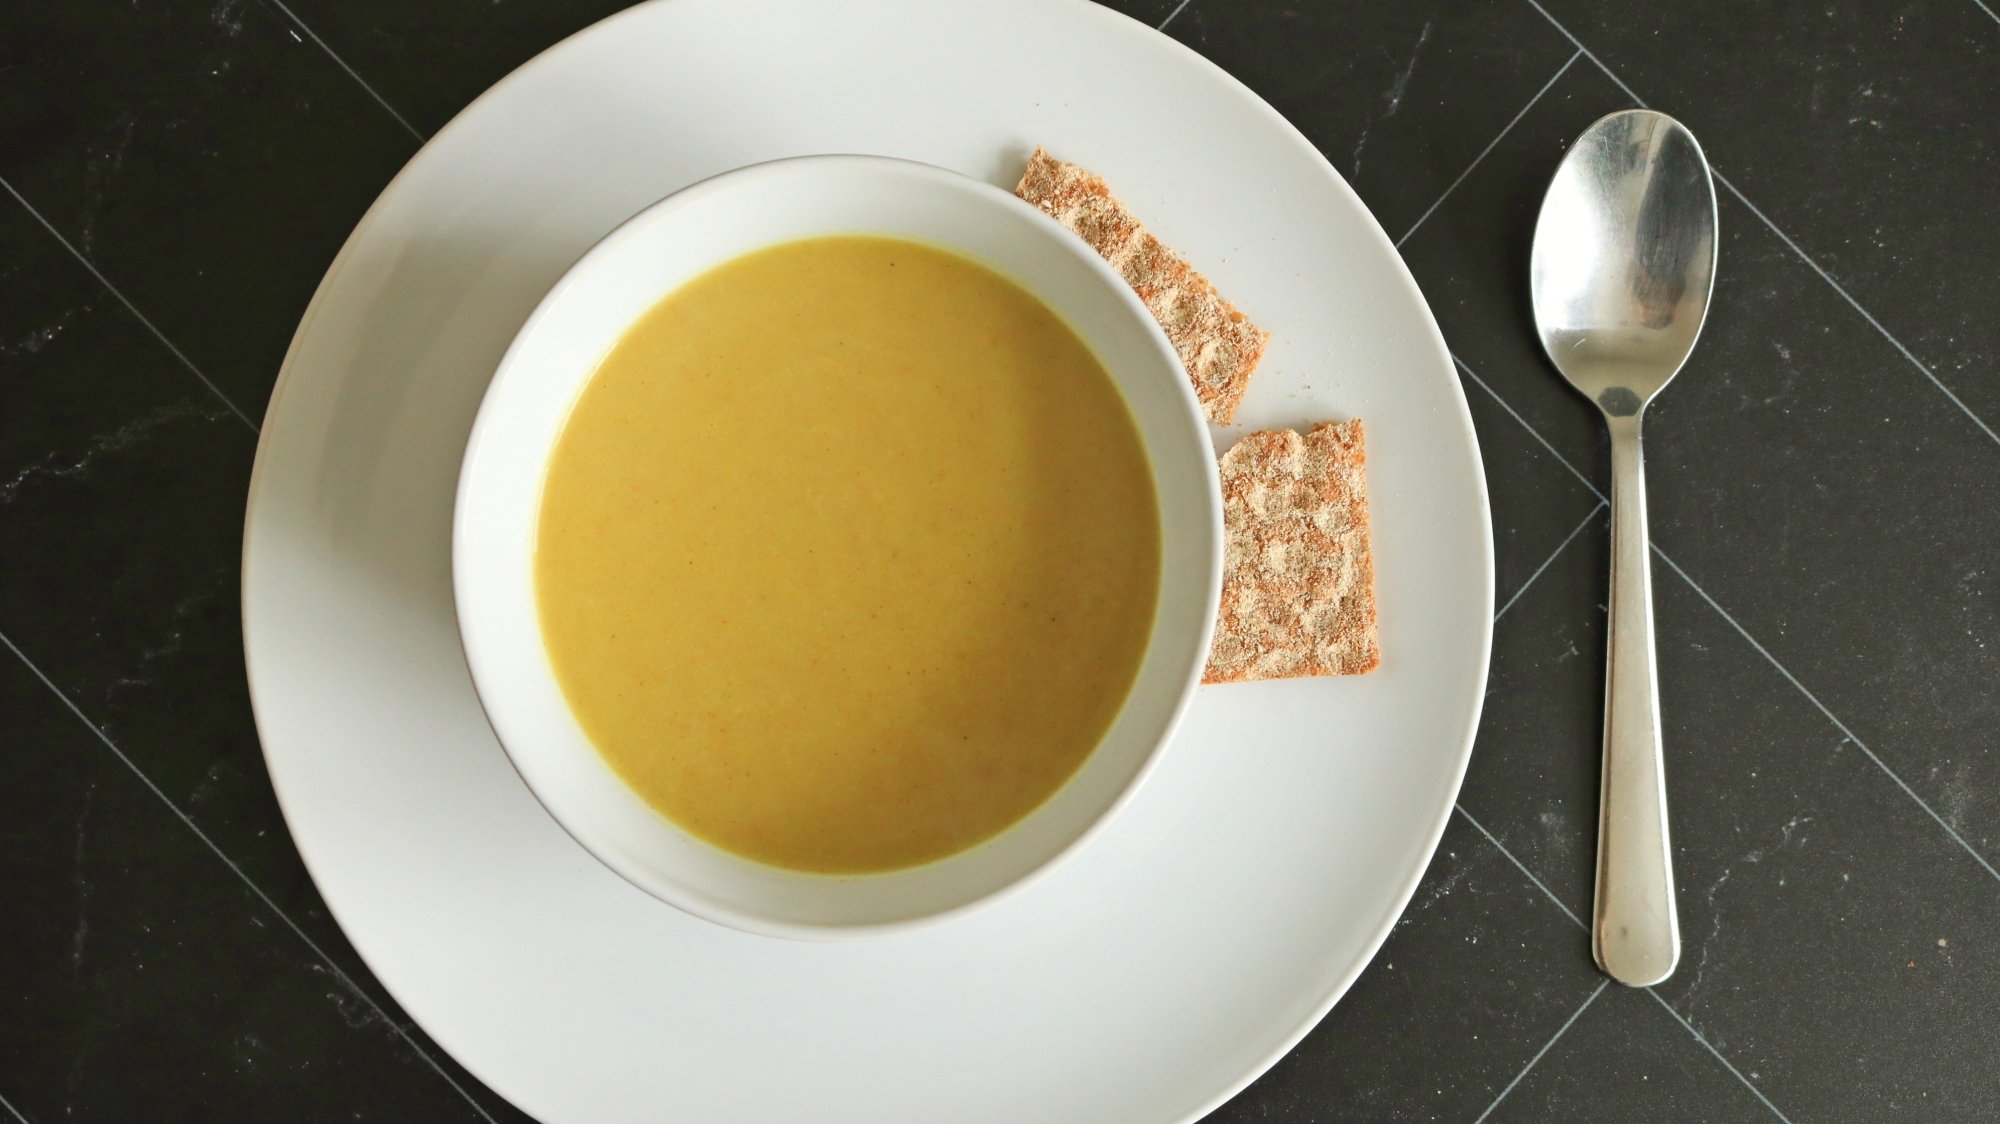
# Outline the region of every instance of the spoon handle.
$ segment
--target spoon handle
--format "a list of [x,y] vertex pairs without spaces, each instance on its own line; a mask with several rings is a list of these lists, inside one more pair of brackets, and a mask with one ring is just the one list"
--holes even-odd
[[1649,544],[1639,413],[1609,417],[1612,467],[1612,543],[1603,756],[1592,951],[1600,968],[1619,983],[1649,987],[1671,975],[1679,957],[1679,935],[1669,842],[1653,629]]

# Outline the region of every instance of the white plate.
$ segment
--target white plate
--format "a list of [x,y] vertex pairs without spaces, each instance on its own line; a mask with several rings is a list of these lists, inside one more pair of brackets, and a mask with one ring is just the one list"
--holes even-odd
[[[1483,480],[1466,406],[1431,316],[1387,239],[1339,177],[1279,115],[1209,63],[1145,27],[1077,0],[945,3],[934,0],[674,0],[629,10],[544,53],[479,100],[418,154],[370,211],[329,271],[296,337],[263,429],[245,534],[244,624],[253,698],[271,772],[296,842],[344,930],[399,1003],[463,1065],[544,1121],[1171,1121],[1198,1118],[1271,1064],[1339,997],[1385,937],[1434,849],[1466,763],[1484,687],[1492,605],[1491,541]],[[857,152],[903,156],[1009,184],[1035,142],[1101,171],[1134,209],[1275,335],[1233,432],[1358,414],[1367,420],[1385,666],[1367,678],[1205,688],[1147,784],[1100,836],[1050,877],[994,908],[927,931],[825,946],[744,935],[678,912],[620,880],[564,835],[522,786],[484,722],[457,645],[450,584],[449,524],[459,455],[482,391],[511,335],[553,281],[596,237],[662,194],[723,169],[798,153]]]

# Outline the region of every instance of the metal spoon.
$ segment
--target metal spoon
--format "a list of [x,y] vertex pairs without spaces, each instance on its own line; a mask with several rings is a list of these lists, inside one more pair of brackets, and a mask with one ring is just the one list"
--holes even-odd
[[1710,298],[1716,257],[1716,202],[1709,168],[1692,133],[1671,117],[1644,109],[1607,115],[1585,131],[1565,156],[1548,191],[1538,221],[1532,256],[1532,301],[1542,346],[1556,368],[1603,412],[1610,433],[1612,543],[1602,777],[1593,933],[1593,954],[1604,973],[1627,985],[1648,986],[1668,978],[1678,961],[1680,944],[1669,843],[1654,645],[1641,429],[1644,408],[1681,367],[1699,335]]

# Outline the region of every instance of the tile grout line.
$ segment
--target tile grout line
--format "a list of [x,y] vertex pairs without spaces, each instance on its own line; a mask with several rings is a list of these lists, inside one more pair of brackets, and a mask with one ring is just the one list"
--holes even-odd
[[1479,165],[1485,158],[1560,79],[1583,53],[1579,47],[1557,70],[1500,131],[1444,190],[1430,206],[1394,244],[1398,248],[1409,239],[1452,193]]
[[1627,85],[1600,59],[1536,0],[1527,0],[1528,4],[1534,8],[1541,16],[1586,57],[1608,78],[1616,85],[1639,107],[1648,108],[1647,104],[1632,88]]
[[2000,872],[1887,765],[1809,690],[1656,544],[1653,551],[1725,621],[1734,629],[1872,762],[1945,831],[1948,836],[1991,876],[2000,882]]
[[19,1124],[30,1124],[26,1117],[7,1100],[4,1095],[0,1095],[0,1106],[4,1106],[6,1109]]
[[1160,23],[1155,26],[1156,30],[1163,31],[1193,0],[1181,0],[1174,8]]
[[1559,452],[1503,398],[1499,395],[1462,360],[1453,353],[1452,360],[1467,377],[1484,392],[1525,430],[1563,467],[1569,472],[1603,503],[1609,500],[1590,478],[1583,474]]
[[312,951],[342,985],[366,1004],[375,1015],[391,1028],[489,1124],[497,1124],[481,1105],[411,1036],[407,1028],[393,1019],[335,963],[315,941],[308,935],[128,756],[4,633],[0,631],[0,646],[6,647],[136,777],[280,920]]
[[1658,1003],[1701,1045],[1718,1061],[1783,1124],[1792,1124],[1788,1117],[1771,1101],[1740,1071],[1653,988],[1643,989]]
[[231,412],[255,433],[259,432],[259,426],[150,320],[110,280],[4,177],[0,175],[0,185],[50,234],[142,325]]
[[1531,586],[1577,536],[1594,521],[1597,514],[1608,505],[1601,497],[1598,502],[1579,523],[1508,599],[1494,615],[1493,619],[1496,623]]
[[1504,857],[1511,863],[1569,919],[1581,930],[1588,934],[1590,928],[1523,863],[1459,803],[1454,803],[1454,809],[1470,824]]
[[[1738,1069],[1657,992],[1656,986],[1642,989],[1664,1007],[1695,1039],[1784,1124],[1791,1124],[1788,1118]],[[1462,816],[1504,857],[1511,863],[1567,917],[1588,935],[1590,929],[1553,892],[1502,843],[1458,803],[1453,808]],[[1600,985],[1600,990],[1611,981],[1607,978]],[[1492,1105],[1479,1119],[1484,1120]]]
[[1482,1124],[1580,1017],[1603,993],[1611,981],[1607,978],[1600,981],[1598,986],[1557,1030],[1476,1119],[1472,1124]]
[[[1928,815],[1977,863],[1996,879],[2000,881],[2000,870],[1977,851],[1897,774],[1891,769],[1794,675],[1668,555],[1657,543],[1652,543],[1652,551],[1819,711],[1924,812]],[[1601,500],[1605,498],[1602,492],[1553,447],[1545,438],[1461,360],[1454,355],[1453,360],[1464,373]]]
[[[2000,434],[1975,413],[1896,337],[1768,216],[1751,202],[1719,169],[1714,169],[1714,177],[1876,331],[1996,444],[2000,444]],[[1648,104],[1536,0],[1526,0],[1535,10],[1641,108]],[[1984,8],[1983,0],[1973,0]]]
[[1921,361],[1893,335],[1827,272],[1744,195],[1731,181],[1718,170],[1714,177],[1824,281],[1875,330],[1993,441],[2000,445],[2000,435],[1976,414]]
[[412,125],[316,33],[281,0],[266,0],[301,30],[325,55],[333,61],[396,121],[407,132],[421,144],[429,139]]

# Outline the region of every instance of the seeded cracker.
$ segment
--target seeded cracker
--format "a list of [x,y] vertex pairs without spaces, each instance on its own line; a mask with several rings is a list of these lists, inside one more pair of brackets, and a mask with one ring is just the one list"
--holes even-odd
[[1078,166],[1058,160],[1037,147],[1014,194],[1052,216],[1091,245],[1129,283],[1157,319],[1182,360],[1207,418],[1226,425],[1232,418],[1264,350],[1269,336],[1217,292],[1210,282],[1141,225],[1110,193],[1102,178]]
[[1291,430],[1262,431],[1240,440],[1219,462],[1224,505],[1225,572],[1217,627],[1203,681],[1209,683],[1369,672],[1380,663],[1366,484],[1363,425],[1360,420],[1317,424],[1303,436]]

